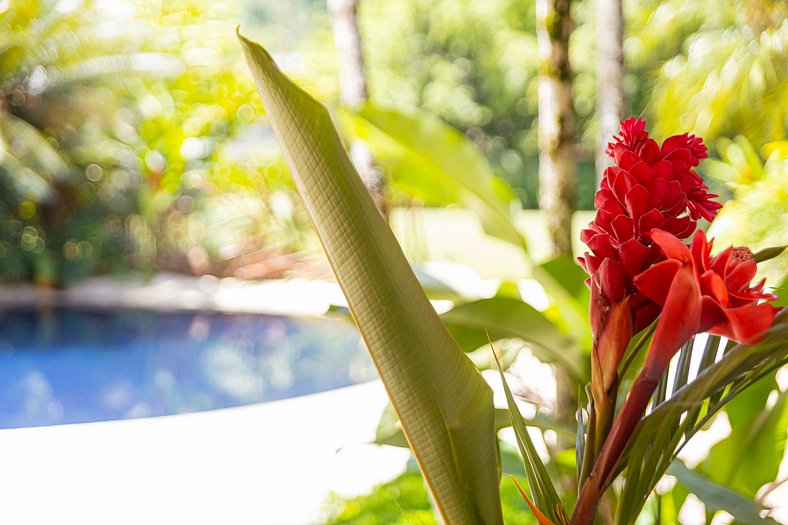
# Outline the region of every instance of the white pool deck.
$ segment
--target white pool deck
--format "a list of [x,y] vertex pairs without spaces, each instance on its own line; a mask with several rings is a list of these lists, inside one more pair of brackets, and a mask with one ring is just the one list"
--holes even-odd
[[[163,524],[304,525],[320,522],[329,491],[350,495],[366,493],[374,484],[392,479],[403,470],[409,453],[400,449],[370,445],[387,396],[380,382],[375,381],[323,393],[256,405],[173,416],[72,425],[0,430],[0,524],[136,524]],[[342,304],[343,298],[336,283],[299,280],[252,283],[241,281],[161,275],[147,283],[94,279],[61,293],[43,292],[27,286],[0,286],[0,304],[45,303],[238,311],[293,315],[321,315],[329,304]],[[788,483],[771,494],[767,502],[777,508],[772,517],[788,524]],[[724,436],[724,428],[686,447],[690,457]],[[782,461],[780,477],[788,476],[788,462]],[[685,524],[698,523],[688,514]]]
[[[318,522],[325,513],[325,500],[330,491],[348,495],[365,493],[373,484],[389,480],[403,471],[409,454],[405,450],[371,445],[378,421],[388,398],[379,380],[323,393],[242,407],[173,416],[0,431],[0,524],[173,524],[302,525]],[[163,274],[147,282],[136,280],[121,282],[107,278],[91,279],[64,291],[54,292],[23,285],[0,287],[0,304],[57,304],[108,307],[122,306],[174,310],[213,310],[305,316],[322,315],[330,304],[343,304],[342,292],[334,282],[299,280],[254,282],[206,277],[198,278]]]
[[0,524],[283,524],[302,525],[319,520],[328,491],[349,494],[363,493],[375,483],[391,479],[403,470],[408,454],[403,450],[363,444],[373,439],[375,426],[387,399],[379,381],[320,394],[244,407],[174,416],[74,425],[8,430],[0,431]]

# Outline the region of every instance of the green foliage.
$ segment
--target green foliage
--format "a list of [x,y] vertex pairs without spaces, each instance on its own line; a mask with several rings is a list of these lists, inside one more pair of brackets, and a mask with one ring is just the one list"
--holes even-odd
[[106,9],[91,2],[67,4],[46,0],[11,3],[0,15],[0,62],[3,66],[0,76],[0,149],[0,278],[63,285],[97,272],[157,269],[222,273],[237,256],[268,246],[304,247],[308,241],[306,216],[292,202],[292,182],[276,151],[250,156],[238,141],[262,112],[252,84],[240,74],[239,53],[230,30],[234,18],[228,3],[207,4],[190,0],[167,2],[131,2],[127,9]]
[[[788,141],[773,142],[761,147],[761,155],[745,136],[738,136],[733,140],[720,140],[717,147],[722,160],[706,160],[704,166],[709,175],[733,192],[732,198],[728,200],[710,228],[709,233],[716,238],[717,246],[721,248],[730,245],[746,245],[757,251],[773,246],[785,245],[788,240],[788,190],[785,179],[788,168]],[[788,252],[759,265],[760,272],[774,283],[781,282],[788,274]]]
[[763,518],[760,514],[766,509],[753,500],[745,497],[705,477],[700,473],[690,470],[682,461],[675,461],[667,471],[677,477],[680,483],[684,485],[704,502],[708,510],[712,512],[723,510],[731,514],[737,521],[748,524],[778,525],[777,521],[769,517]]
[[[429,497],[422,476],[417,472],[406,472],[393,480],[373,488],[370,494],[352,498],[343,498],[335,494],[330,496],[326,505],[330,509],[324,525],[431,525],[437,523],[431,507]],[[504,520],[507,525],[533,525],[535,521],[523,501],[513,481],[507,477],[501,481],[501,498]],[[524,478],[518,477],[518,482],[523,486],[528,485]]]
[[[715,482],[731,489],[750,499],[754,499],[759,488],[776,479],[780,463],[785,452],[788,424],[788,395],[784,393],[777,395],[777,386],[773,373],[758,382],[731,401],[725,408],[731,427],[731,434],[713,447],[707,458],[697,469]],[[774,390],[777,400],[771,407],[767,403],[769,396]],[[740,461],[746,456],[747,462]]]
[[[495,414],[475,371],[462,357],[420,292],[417,282],[360,182],[340,144],[326,111],[280,73],[265,50],[243,39],[247,55],[276,131],[312,218],[350,304],[350,308],[387,385],[395,409],[384,414],[377,441],[403,445],[396,423],[396,413],[444,518],[462,522],[499,521],[492,497],[489,442],[478,430],[495,430]],[[690,346],[682,350],[670,397],[667,376],[662,379],[651,414],[644,419],[627,452],[617,521],[628,524],[639,516],[654,487],[685,443],[731,400],[787,362],[785,319],[782,315],[760,343],[736,347],[717,360],[719,338],[711,338],[703,350],[699,376],[689,381]],[[463,202],[462,190],[478,194],[488,191],[489,173],[478,182],[462,173],[463,164],[486,165],[472,149],[463,149],[462,137],[436,122],[368,107],[355,116],[350,127],[377,147],[383,165],[407,178],[419,170],[426,175],[439,172],[452,185],[445,189],[433,181],[411,181],[411,191],[420,191],[436,200]],[[497,337],[515,336],[547,349],[563,342],[576,350],[589,347],[586,310],[588,298],[579,269],[569,260],[557,260],[535,268],[536,274],[553,300],[554,320],[563,319],[562,329],[573,337],[566,338],[538,312],[523,308],[519,300],[499,298],[460,305],[443,317],[469,348],[480,341],[475,333],[490,324]],[[537,506],[558,523],[566,522],[557,493],[535,449],[509,390],[505,385],[511,419]],[[730,508],[745,516],[744,496],[731,491],[720,499],[711,498],[710,508]],[[727,479],[749,486],[768,478],[769,472],[758,472],[738,480],[736,473],[722,472]],[[770,414],[761,418],[762,430],[782,425],[782,403],[778,401],[775,419]],[[704,484],[696,477],[686,482],[694,492],[704,495],[718,473],[712,472]],[[515,321],[506,316],[513,311],[528,319],[528,333],[518,335]],[[573,449],[555,455],[557,464],[576,468]],[[674,515],[684,496],[680,488],[669,500]],[[735,448],[745,447],[756,438],[749,434],[743,438],[732,437]],[[458,149],[459,163],[451,157],[452,148]],[[780,454],[781,441],[773,452]],[[560,359],[553,349],[551,357]]]
[[700,3],[674,0],[667,2],[644,2],[636,8],[637,13],[631,25],[632,36],[631,49],[637,50],[634,62],[644,64],[650,63],[655,81],[648,100],[648,115],[653,119],[655,134],[666,136],[673,133],[690,131],[711,142],[720,137],[743,134],[758,147],[784,137],[788,98],[784,71],[788,66],[788,26],[785,21],[788,10],[784,2],[772,2],[768,0],[713,0]]
[[496,297],[458,305],[442,315],[442,319],[452,335],[467,352],[481,347],[487,343],[486,331],[491,339],[518,338],[528,343],[542,362],[558,362],[562,368],[567,370],[581,383],[590,376],[583,366],[583,352],[577,343],[562,333],[538,311],[521,300],[502,297]]
[[563,505],[547,470],[536,450],[527,428],[526,422],[519,410],[504,375],[504,371],[498,362],[500,376],[504,389],[509,409],[510,421],[515,433],[516,439],[530,488],[534,505],[545,515],[559,525],[569,523]]
[[[481,2],[442,0],[427,4],[413,0],[398,2],[396,8],[387,2],[372,0],[361,3],[360,16],[369,65],[370,91],[375,102],[392,106],[418,107],[436,115],[471,139],[489,159],[496,173],[518,190],[518,195],[527,207],[535,208],[537,204],[536,152],[537,68],[534,3],[514,0],[496,0]],[[581,207],[591,207],[594,182],[592,154],[594,132],[592,123],[594,82],[592,54],[593,28],[583,22],[594,17],[589,2],[576,7],[580,23],[573,36],[576,74],[574,78],[575,108],[579,116],[578,137],[590,148],[582,150],[578,194]],[[413,35],[404,40],[402,34]]]
[[385,169],[396,189],[429,205],[447,206],[457,204],[472,210],[477,214],[486,232],[524,249],[525,241],[513,225],[511,211],[515,195],[506,183],[494,175],[485,157],[459,132],[428,113],[412,110],[406,112],[380,108],[369,104],[355,113],[344,113],[354,136],[367,142],[375,158]]
[[[643,420],[628,447],[626,455],[626,478],[617,512],[617,523],[630,523],[639,513],[652,489],[686,443],[727,404],[782,366],[788,363],[788,317],[783,310],[761,341],[750,346],[740,345],[727,345],[722,357],[715,361],[719,342],[718,338],[710,337],[702,353],[698,376],[689,382],[685,372],[677,368],[674,393],[658,405]],[[785,437],[774,439],[779,429],[784,412],[782,402],[778,402],[776,415],[765,411],[759,415],[757,420],[763,431],[771,434],[770,446],[764,451],[765,457],[781,456],[780,449],[785,447]],[[730,468],[730,461],[740,462],[741,456],[738,448],[736,454],[726,459],[725,464],[715,466],[713,474],[726,479],[717,483],[735,481],[737,467]],[[750,486],[765,478],[772,465],[757,470],[752,476],[742,475],[742,486]],[[758,437],[744,430],[722,449],[737,442],[739,447],[748,446],[748,441]],[[741,405],[733,405],[732,419],[743,419]],[[689,367],[689,360],[680,360],[681,366]],[[777,425],[778,429],[771,433],[772,425]],[[757,390],[752,395],[758,397]]]

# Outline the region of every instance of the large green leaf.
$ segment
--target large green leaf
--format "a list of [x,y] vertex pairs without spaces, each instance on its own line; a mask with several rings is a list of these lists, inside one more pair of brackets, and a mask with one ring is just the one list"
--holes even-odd
[[691,470],[681,461],[676,461],[668,469],[668,473],[675,476],[681,484],[694,493],[704,502],[708,510],[716,511],[723,510],[728,512],[739,522],[754,525],[762,524],[769,525],[779,525],[773,518],[762,518],[759,513],[766,509],[757,503],[726,487],[718,484],[699,473]]
[[525,249],[525,240],[513,225],[509,209],[516,197],[510,187],[502,180],[495,176],[484,155],[458,131],[431,114],[416,110],[401,111],[380,108],[368,103],[356,113],[342,113],[353,134],[367,143],[376,159],[385,169],[399,189],[430,204],[443,206],[457,204],[469,208],[477,213],[486,232]]
[[570,372],[581,383],[587,379],[588,374],[583,366],[584,360],[582,350],[576,342],[562,333],[538,311],[523,301],[504,297],[493,297],[459,305],[441,315],[444,323],[457,341],[468,351],[478,348],[487,342],[487,332],[493,340],[508,338],[519,338],[531,345],[537,357],[546,362],[558,362]]
[[572,257],[560,256],[534,267],[534,276],[543,287],[553,304],[544,314],[562,330],[573,337],[585,349],[590,353],[592,342],[592,338],[590,329],[589,308],[590,294],[585,283],[588,276]]
[[[700,468],[709,478],[718,483],[731,488],[750,498],[755,498],[757,491],[763,485],[776,479],[785,448],[788,425],[788,395],[784,392],[773,406],[766,408],[767,400],[770,393],[777,386],[773,374],[764,378],[730,402],[726,408],[732,429],[730,435],[715,445]],[[741,460],[747,458],[746,463]]]
[[497,455],[492,393],[478,371],[449,334],[427,299],[391,231],[379,214],[347,155],[326,109],[283,75],[265,49],[239,35],[243,49],[258,86],[264,105],[301,195],[348,302],[355,320],[371,354],[444,521],[453,524],[501,524],[502,520],[498,486]]

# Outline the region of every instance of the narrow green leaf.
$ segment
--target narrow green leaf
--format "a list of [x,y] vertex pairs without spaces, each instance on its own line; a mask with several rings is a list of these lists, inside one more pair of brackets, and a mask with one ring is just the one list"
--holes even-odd
[[763,262],[774,258],[780,255],[788,249],[788,245],[784,245],[780,246],[764,248],[753,255],[756,263]]
[[686,343],[681,348],[677,362],[672,391],[675,392],[686,384],[688,380],[691,361],[694,338],[692,338]]
[[647,419],[659,420],[660,415],[675,406],[684,407],[699,406],[702,400],[721,390],[727,385],[738,378],[745,377],[755,368],[771,361],[783,360],[788,358],[788,310],[783,310],[777,316],[772,327],[768,329],[763,339],[759,342],[750,346],[744,345],[738,345],[726,354],[718,361],[712,364],[702,371],[695,379],[676,392],[664,403],[650,414]]
[[[718,351],[713,338],[705,349],[700,373],[695,379],[677,390],[665,401],[645,417],[628,447],[622,463],[628,465],[628,469],[619,512],[618,524],[629,523],[637,514],[659,479],[688,440],[727,403],[760,379],[788,361],[788,314],[783,310],[776,318],[774,323],[760,342],[749,346],[738,345],[728,351],[717,361],[712,360]],[[722,397],[717,397],[722,391],[726,391]]]
[[391,231],[380,216],[347,155],[326,109],[281,73],[270,56],[262,47],[238,34],[243,49],[258,86],[263,103],[298,188],[339,282],[347,298],[351,311],[370,352],[443,519],[447,523],[499,525],[502,521],[498,483],[496,442],[492,393],[478,371],[448,333],[426,297]]
[[578,396],[577,394],[578,404],[576,415],[577,425],[575,447],[575,459],[577,467],[577,482],[579,487],[582,484],[581,473],[583,462],[584,451],[586,446],[586,427],[585,414],[583,410],[582,399],[583,401],[582,390],[578,385]]
[[507,400],[512,424],[523,461],[528,481],[532,491],[532,498],[536,506],[556,524],[566,524],[568,520],[559,497],[543,463],[537,452],[528,432],[526,423],[520,412],[513,395],[504,376],[504,372],[499,363],[499,372]]

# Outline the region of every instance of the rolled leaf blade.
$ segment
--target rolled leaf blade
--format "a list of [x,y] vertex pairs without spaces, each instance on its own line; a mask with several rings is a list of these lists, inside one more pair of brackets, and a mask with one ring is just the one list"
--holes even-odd
[[238,33],[243,49],[258,86],[263,103],[298,188],[339,282],[347,298],[352,313],[381,377],[443,520],[448,523],[502,524],[498,484],[496,439],[491,391],[477,370],[448,333],[426,297],[391,231],[380,216],[347,155],[326,109],[282,74],[270,56],[261,46],[246,39]]

